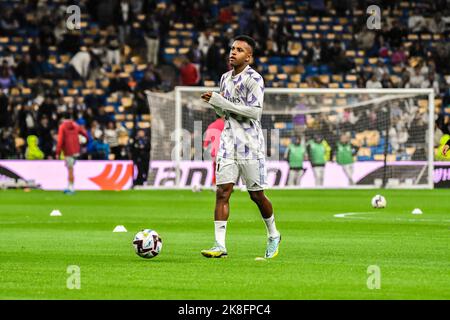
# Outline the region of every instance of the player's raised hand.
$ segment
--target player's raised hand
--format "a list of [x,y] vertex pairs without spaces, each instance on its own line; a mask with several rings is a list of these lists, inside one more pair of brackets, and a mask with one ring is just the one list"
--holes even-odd
[[447,153],[450,148],[450,146],[447,144],[445,144],[443,148],[442,153],[445,157]]
[[201,97],[205,102],[209,102],[210,99],[212,95],[212,92],[205,92],[207,93],[203,93],[201,96]]

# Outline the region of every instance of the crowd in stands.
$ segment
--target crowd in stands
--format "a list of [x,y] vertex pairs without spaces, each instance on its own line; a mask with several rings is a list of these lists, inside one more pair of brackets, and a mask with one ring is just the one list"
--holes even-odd
[[[27,138],[35,135],[44,159],[54,159],[58,124],[64,113],[71,113],[76,121],[88,130],[90,137],[86,143],[82,159],[132,159],[136,137],[144,135],[150,140],[151,107],[147,103],[145,90],[167,92],[177,85],[217,85],[221,74],[228,70],[227,57],[231,39],[238,34],[248,34],[257,41],[254,66],[264,77],[266,87],[351,88],[433,88],[436,95],[437,127],[441,133],[449,133],[450,97],[450,5],[449,1],[317,0],[301,1],[255,0],[232,1],[224,0],[83,0],[76,1],[40,0],[19,1],[7,0],[0,3],[0,158],[26,158]],[[421,119],[423,112],[411,119],[402,113],[397,119],[389,140],[399,142],[410,139],[411,125],[425,128],[427,119]],[[366,9],[371,3],[382,7],[381,30],[368,28]],[[81,12],[80,29],[73,23],[65,9],[72,4],[78,5]],[[367,115],[358,115],[353,121],[359,117],[372,117],[369,110]],[[358,132],[351,132],[354,139]],[[355,115],[345,115],[349,119]]]

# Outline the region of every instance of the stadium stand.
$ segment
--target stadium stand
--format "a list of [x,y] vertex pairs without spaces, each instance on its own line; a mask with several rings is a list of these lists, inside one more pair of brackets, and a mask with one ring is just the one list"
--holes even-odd
[[[230,1],[137,0],[25,1],[1,1],[0,36],[0,159],[24,159],[27,136],[36,135],[47,160],[54,158],[57,124],[63,113],[71,112],[79,124],[86,126],[92,139],[102,136],[115,148],[109,159],[130,159],[133,138],[140,128],[149,136],[151,112],[145,98],[145,90],[167,92],[182,83],[179,75],[196,69],[200,76],[195,85],[216,86],[221,74],[228,69],[226,61],[230,41],[238,34],[249,34],[257,40],[255,67],[264,77],[266,87],[309,88],[434,88],[436,95],[437,135],[450,134],[450,4],[446,1],[330,1],[320,0],[298,1],[262,0]],[[374,127],[352,134],[354,143],[360,145],[358,160],[378,160],[383,153],[385,136]],[[367,15],[365,9],[371,4],[378,4],[383,10],[382,29],[370,31],[366,26]],[[81,8],[80,29],[70,30],[66,9],[74,3]],[[295,131],[292,121],[274,121],[274,126],[282,130],[282,146],[286,147]],[[400,132],[391,132],[389,152],[399,150]],[[90,142],[82,158],[91,159]],[[350,114],[347,121],[354,125],[358,119]],[[405,152],[411,156],[415,152],[414,147],[407,147]],[[312,127],[315,121],[308,117],[305,124]],[[428,105],[426,100],[421,102],[420,111]],[[419,139],[407,133],[407,139]],[[195,68],[185,68],[186,64],[193,64]]]

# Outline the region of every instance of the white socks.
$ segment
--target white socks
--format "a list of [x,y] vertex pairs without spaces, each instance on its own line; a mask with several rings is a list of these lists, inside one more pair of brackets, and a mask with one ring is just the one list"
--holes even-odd
[[224,248],[226,248],[225,243],[226,231],[227,221],[214,221],[215,227],[215,242]]
[[73,183],[69,183],[68,188],[70,191],[74,191],[74,184]]
[[280,234],[276,228],[274,217],[274,214],[272,214],[272,216],[270,218],[266,219],[263,218],[264,222],[265,222],[267,231],[268,237],[274,238],[279,236]]
[[[227,221],[214,221],[215,227],[215,239],[216,243],[224,248],[226,248],[225,242],[226,234]],[[268,237],[273,237],[271,238],[279,237],[280,234],[277,229],[275,223],[274,216],[273,213],[271,217],[267,219],[263,219],[266,225],[267,233]]]

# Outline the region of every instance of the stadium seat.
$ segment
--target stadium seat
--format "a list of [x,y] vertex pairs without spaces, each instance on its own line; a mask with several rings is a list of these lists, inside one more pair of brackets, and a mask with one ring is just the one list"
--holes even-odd
[[216,85],[215,81],[211,80],[205,80],[204,82],[204,86],[209,87],[214,87]]

